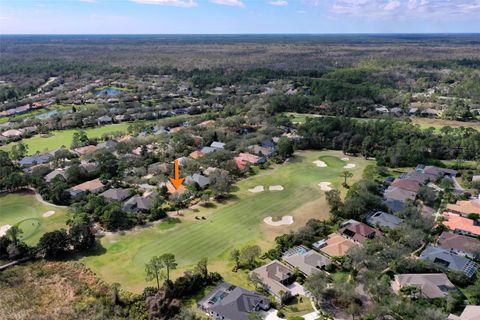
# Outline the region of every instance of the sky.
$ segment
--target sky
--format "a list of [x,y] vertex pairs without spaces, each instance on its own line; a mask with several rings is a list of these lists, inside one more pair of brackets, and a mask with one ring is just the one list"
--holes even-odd
[[480,33],[480,0],[0,0],[0,34],[200,34],[305,33],[315,34],[332,33]]

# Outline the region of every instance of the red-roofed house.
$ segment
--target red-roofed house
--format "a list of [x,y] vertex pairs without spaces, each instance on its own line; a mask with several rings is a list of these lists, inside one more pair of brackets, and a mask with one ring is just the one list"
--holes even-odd
[[359,222],[355,220],[349,220],[341,225],[338,233],[357,242],[363,243],[366,240],[376,238],[374,237],[383,234],[379,231],[363,223]]
[[443,224],[453,231],[457,233],[462,234],[473,236],[480,236],[480,222],[470,219],[466,218],[454,213],[446,212],[442,216],[447,220],[442,222]]
[[248,153],[241,153],[236,157],[234,159],[235,161],[237,166],[240,170],[244,170],[246,167],[248,163],[256,165],[256,164],[260,164],[265,162],[265,158],[261,157]]

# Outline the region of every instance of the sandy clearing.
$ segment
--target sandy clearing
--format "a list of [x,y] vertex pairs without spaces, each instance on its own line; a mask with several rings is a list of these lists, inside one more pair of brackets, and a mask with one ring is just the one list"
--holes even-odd
[[279,185],[272,185],[270,186],[269,187],[269,191],[280,191],[284,190],[283,186]]
[[341,160],[344,161],[349,161],[350,160],[349,157],[342,157]]
[[312,162],[318,167],[327,167],[327,165],[324,161],[318,160]]
[[328,191],[332,190],[331,186],[331,182],[322,182],[318,184],[318,185],[322,191]]
[[6,224],[8,225],[4,225],[0,227],[0,237],[5,235],[7,231],[11,228],[11,225]]
[[293,224],[294,221],[292,216],[283,216],[281,220],[275,221],[274,222],[271,216],[270,216],[263,219],[264,223],[265,223],[271,226],[278,226],[289,225]]
[[260,185],[261,186],[255,186],[254,188],[248,189],[248,191],[254,193],[263,192],[264,190],[264,186]]
[[350,163],[347,164],[343,167],[346,169],[350,169],[356,167],[356,164]]
[[48,211],[42,214],[42,217],[46,218],[51,216],[55,214],[55,211],[51,210],[49,211]]

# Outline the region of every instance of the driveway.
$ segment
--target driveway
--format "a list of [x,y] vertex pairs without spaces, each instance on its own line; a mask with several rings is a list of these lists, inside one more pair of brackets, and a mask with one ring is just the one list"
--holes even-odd
[[304,288],[302,285],[297,282],[295,282],[292,284],[287,286],[287,287],[291,292],[293,296],[298,295],[309,297],[308,293]]

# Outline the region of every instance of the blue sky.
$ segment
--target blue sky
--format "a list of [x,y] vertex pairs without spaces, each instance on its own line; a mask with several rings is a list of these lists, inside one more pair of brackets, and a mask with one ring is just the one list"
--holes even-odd
[[480,0],[0,0],[0,33],[5,34],[112,34],[217,33],[431,33],[480,32]]

